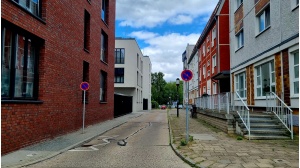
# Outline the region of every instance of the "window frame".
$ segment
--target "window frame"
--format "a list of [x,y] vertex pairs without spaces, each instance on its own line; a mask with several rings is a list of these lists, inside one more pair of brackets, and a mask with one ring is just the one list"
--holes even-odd
[[100,56],[100,60],[103,62],[107,64],[108,62],[108,37],[106,33],[102,30],[101,33],[101,41]]
[[108,14],[109,6],[108,8],[109,4],[109,0],[102,0],[101,3],[101,19],[104,23],[108,24]]
[[107,72],[101,70],[100,73],[100,93],[99,97],[100,103],[106,103],[107,101]]
[[[291,49],[293,50],[289,52],[289,64],[290,86],[291,90],[290,88],[290,93],[291,97],[299,97],[299,90],[297,94],[296,92],[295,94],[295,84],[293,83],[298,82],[298,89],[299,89],[299,61],[298,62],[298,64],[295,65],[295,63],[294,58],[296,53],[298,53],[298,60],[299,60],[299,50],[298,49],[294,50],[294,48]],[[298,67],[298,78],[295,78],[295,72],[294,70],[297,65]]]
[[[114,83],[124,83],[124,81],[125,77],[124,79],[125,73],[125,68],[118,67],[118,68],[115,68],[115,74]],[[121,69],[119,70],[123,69],[123,74],[121,75],[120,76],[117,72],[118,69]],[[118,80],[119,79],[121,80]]]
[[23,9],[34,16],[40,19],[42,18],[42,6],[43,0],[37,0],[37,11],[35,12],[31,11],[34,9],[32,9],[32,5],[29,4],[34,3],[33,0],[26,0],[25,4],[23,5],[21,4],[19,0],[12,0],[14,4],[15,3],[16,4]]
[[[269,90],[275,93],[276,93],[276,85],[275,66],[275,61],[272,57],[272,59],[268,59],[265,61],[258,64],[254,66],[254,80],[255,92],[254,90],[255,99],[265,99],[267,91],[266,90],[268,86]],[[267,63],[269,73],[267,74],[269,78],[267,79],[263,79],[262,80],[263,76],[262,72],[267,72],[262,70],[262,66],[266,65]],[[260,89],[260,94],[258,94],[258,89]],[[272,64],[273,62],[273,66],[272,68]],[[274,89],[274,90],[271,89],[275,88]]]
[[[256,15],[257,24],[256,28],[257,26],[257,30],[258,34],[257,32],[258,35],[262,33],[271,27],[271,14],[270,3],[268,4]],[[261,16],[263,16],[263,28],[261,31]],[[268,22],[268,25],[265,24]],[[266,12],[267,10],[268,12],[268,13]]]
[[235,35],[236,37],[236,51],[243,47],[244,47],[244,30],[242,29]]
[[[247,88],[246,73],[247,72],[243,71],[241,72],[236,74],[235,77],[235,91],[238,92],[238,93],[242,99],[246,99],[247,97]],[[243,82],[243,86],[241,89],[240,84],[242,82]],[[235,93],[235,98],[238,99],[238,97]],[[242,76],[243,81],[240,81],[240,80]],[[243,92],[243,95],[241,95],[241,92]]]
[[[20,29],[8,24],[3,20],[1,28],[1,70],[1,102],[16,101],[25,101],[29,103],[32,102],[37,102],[38,98],[39,77],[38,74],[39,62],[40,52],[42,47],[43,41],[40,39]],[[16,87],[17,73],[16,66],[18,57],[17,52],[19,52],[18,41],[21,38],[17,38],[21,36],[24,41],[24,48],[23,52],[22,57],[19,61],[20,61],[20,66],[22,70],[21,78],[21,96],[16,95]],[[6,39],[5,34],[8,29],[11,33],[10,36],[10,48],[6,57],[5,54],[5,50],[4,48],[5,44],[4,40]],[[9,67],[6,71],[9,75],[8,79],[4,79],[4,65]],[[2,92],[5,84],[8,88],[5,96]],[[3,59],[8,56],[9,61],[8,61],[7,65],[3,61]],[[5,80],[7,80],[7,84],[4,83]],[[29,59],[33,57],[33,61]],[[31,81],[30,78],[34,78]],[[27,75],[30,73],[32,75]],[[32,96],[27,96],[30,94]],[[31,88],[28,86],[31,85]],[[30,90],[30,93],[27,91]],[[33,47],[33,49],[29,48]]]
[[[125,64],[125,48],[115,48],[115,64]],[[123,58],[122,56],[123,53]]]
[[238,10],[243,3],[243,0],[238,0],[234,1],[236,2],[236,10]]

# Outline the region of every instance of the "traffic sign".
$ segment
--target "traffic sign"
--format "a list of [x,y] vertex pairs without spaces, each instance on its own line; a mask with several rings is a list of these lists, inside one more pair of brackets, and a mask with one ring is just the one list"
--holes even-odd
[[181,76],[182,80],[187,81],[191,80],[193,76],[193,75],[192,71],[188,70],[183,70],[181,74]]
[[89,83],[87,82],[83,82],[80,84],[80,88],[83,90],[88,90],[89,88]]

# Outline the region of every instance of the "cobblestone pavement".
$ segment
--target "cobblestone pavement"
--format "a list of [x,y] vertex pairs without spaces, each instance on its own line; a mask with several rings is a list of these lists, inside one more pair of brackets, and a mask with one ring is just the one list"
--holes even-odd
[[299,140],[273,140],[238,140],[237,136],[231,136],[219,130],[208,125],[199,119],[195,119],[189,118],[189,135],[193,135],[194,140],[189,142],[186,146],[181,146],[181,141],[186,139],[186,121],[185,110],[180,110],[178,119],[176,116],[176,109],[169,110],[169,119],[171,130],[171,144],[174,149],[184,160],[197,167],[215,168],[219,167],[234,168],[246,168],[279,167],[285,168],[290,167],[299,167]]

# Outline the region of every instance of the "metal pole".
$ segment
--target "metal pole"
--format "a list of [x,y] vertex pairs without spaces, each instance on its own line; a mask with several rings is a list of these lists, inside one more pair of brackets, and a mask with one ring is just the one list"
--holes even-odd
[[85,96],[86,90],[84,90],[84,94],[83,103],[83,122],[82,133],[84,133],[85,117]]
[[178,86],[177,84],[177,116],[178,118],[179,116],[179,111],[178,106],[179,100],[178,99],[179,99]]
[[189,140],[189,133],[188,132],[189,122],[188,107],[188,95],[187,97],[188,93],[188,85],[187,87],[188,82],[184,82],[186,83],[186,141],[188,144]]

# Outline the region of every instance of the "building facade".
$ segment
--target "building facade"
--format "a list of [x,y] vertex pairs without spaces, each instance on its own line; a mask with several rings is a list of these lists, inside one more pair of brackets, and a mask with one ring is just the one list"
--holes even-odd
[[115,76],[114,85],[116,94],[121,94],[132,97],[132,111],[136,112],[137,111],[147,110],[151,110],[151,71],[152,67],[151,62],[149,56],[143,56],[143,55],[135,39],[133,38],[116,38],[115,43]]
[[[197,51],[194,55],[190,55],[187,64],[188,62],[188,69],[192,71],[193,73],[193,78],[188,82],[189,86],[188,85],[189,95],[189,104],[195,104],[195,98],[199,97],[199,93],[198,86],[199,82],[198,77],[199,77],[198,72],[198,67],[199,63],[198,59],[199,59],[198,53]],[[191,45],[191,48],[194,48],[195,46],[196,45]],[[191,52],[193,50],[190,50],[190,54]]]
[[115,0],[91,1],[61,1],[29,0],[25,1],[13,0],[2,0],[1,5],[1,118],[1,149],[3,154],[19,149],[26,146],[82,128],[83,91],[79,88],[82,81],[89,82],[89,89],[86,93],[86,108],[85,125],[95,124],[113,118],[114,89],[113,84],[114,69],[115,17]]
[[220,0],[218,3],[211,16],[200,36],[191,54],[192,56],[198,53],[198,57],[199,65],[198,63],[199,96],[208,95],[212,95],[224,92],[230,92],[230,77],[229,73],[230,69],[230,60],[229,29],[229,0]]
[[299,100],[299,12],[299,1],[295,0],[288,1],[272,0],[265,0],[243,1],[236,0],[230,2],[231,10],[230,20],[231,60],[231,90],[238,93],[243,100],[248,103],[247,105],[254,108],[259,107],[266,107],[266,96],[267,92],[275,92],[294,112],[298,116]]
[[[182,55],[183,69],[184,70],[186,70],[187,69],[192,71],[193,75],[192,79],[191,80],[187,82],[183,81],[183,104],[187,103],[189,104],[193,104],[194,102],[194,96],[198,95],[196,94],[198,93],[194,93],[198,90],[198,86],[194,83],[198,80],[196,76],[194,75],[198,73],[198,68],[195,67],[195,62],[197,62],[197,60],[196,58],[194,59],[191,54],[195,45],[189,44],[187,44],[186,49],[183,53]],[[186,101],[186,98],[188,102],[184,102]]]

